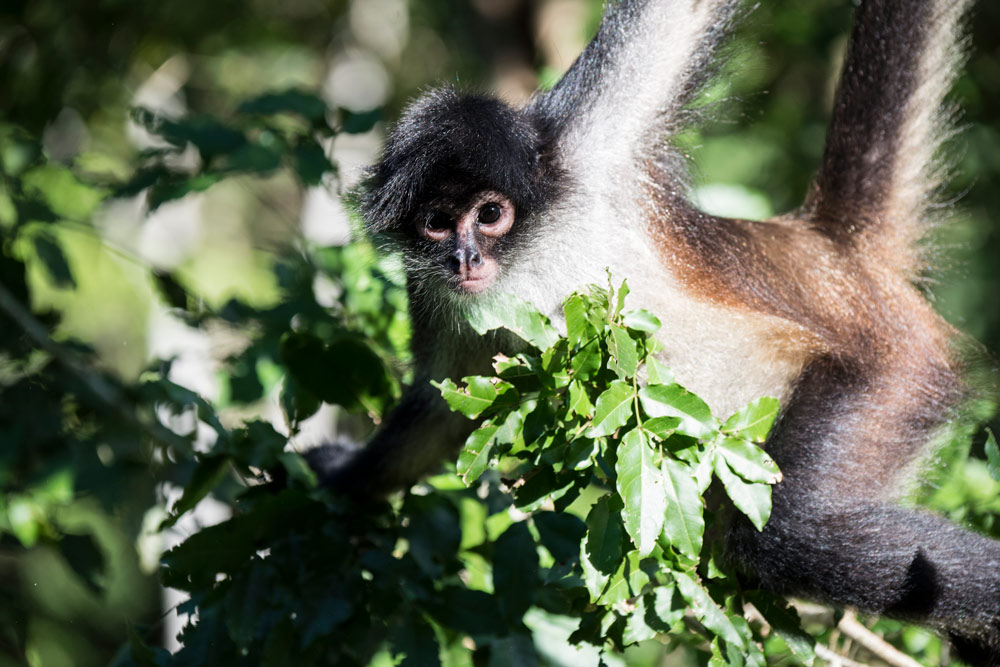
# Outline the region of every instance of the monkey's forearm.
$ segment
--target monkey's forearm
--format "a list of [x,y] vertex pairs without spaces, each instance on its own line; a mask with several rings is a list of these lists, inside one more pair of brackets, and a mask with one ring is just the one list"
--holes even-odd
[[455,450],[477,424],[460,415],[449,411],[445,402],[435,390],[424,382],[407,390],[399,404],[387,418],[386,422],[367,446],[353,451],[334,451],[318,452],[309,457],[323,484],[339,492],[361,497],[377,497],[405,487],[430,472]]

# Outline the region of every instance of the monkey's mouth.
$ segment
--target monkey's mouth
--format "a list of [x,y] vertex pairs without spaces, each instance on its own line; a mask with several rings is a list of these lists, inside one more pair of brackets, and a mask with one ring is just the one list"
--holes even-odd
[[452,275],[450,283],[453,289],[460,293],[469,294],[477,294],[485,291],[494,283],[497,273],[495,269],[493,270],[487,265],[471,270],[462,270],[457,272]]
[[493,283],[494,276],[489,275],[487,276],[469,276],[465,277],[457,276],[458,280],[455,287],[460,291],[465,293],[474,294],[484,291]]

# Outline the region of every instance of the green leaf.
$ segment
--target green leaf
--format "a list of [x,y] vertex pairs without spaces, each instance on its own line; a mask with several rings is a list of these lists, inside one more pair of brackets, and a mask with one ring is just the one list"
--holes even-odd
[[637,643],[655,637],[658,632],[646,623],[646,613],[645,602],[649,595],[637,598],[635,602],[635,608],[628,614],[623,639],[626,645]]
[[586,316],[587,302],[585,297],[579,294],[574,294],[566,300],[563,306],[563,311],[566,323],[567,335],[568,342],[571,348],[574,348],[581,344],[587,332],[588,322]]
[[380,107],[369,111],[359,112],[355,112],[345,109],[341,109],[341,130],[348,134],[358,134],[367,132],[372,129],[381,118],[383,113]]
[[730,469],[722,456],[715,458],[715,473],[723,484],[727,494],[738,509],[746,515],[758,530],[762,530],[770,515],[771,507],[771,486],[767,484],[749,483],[744,481]]
[[581,548],[581,562],[584,573],[584,580],[593,601],[599,598],[611,576],[618,570],[624,556],[625,529],[621,521],[622,500],[616,495],[607,495],[600,498],[591,509],[586,520],[587,534]]
[[[440,383],[432,381],[431,384],[440,390],[442,395],[452,410],[460,413],[471,419],[477,418],[483,411],[492,406],[498,395],[497,387],[494,383],[499,381],[494,378],[482,376],[467,376],[462,379],[466,386],[460,388],[447,378]],[[511,387],[508,383],[503,382],[506,387]]]
[[668,438],[675,432],[682,420],[678,417],[656,417],[643,422],[642,426],[646,431],[650,432],[662,440]]
[[811,666],[815,660],[814,646],[816,641],[802,629],[800,619],[795,609],[779,598],[763,591],[752,591],[745,594],[748,599],[760,613],[772,628],[785,642],[788,647],[801,663]]
[[762,397],[749,404],[727,419],[722,428],[723,431],[760,443],[764,442],[779,412],[780,404],[776,398]]
[[596,336],[573,354],[570,359],[570,366],[573,371],[575,377],[582,380],[586,380],[592,378],[601,368],[603,362],[600,341]]
[[611,324],[610,327],[611,337],[609,341],[609,350],[616,362],[620,377],[624,379],[634,377],[638,368],[638,355],[636,343],[624,328]]
[[280,92],[266,93],[246,101],[239,106],[238,111],[248,114],[271,115],[282,113],[292,113],[297,114],[312,122],[322,121],[327,111],[327,105],[318,95],[302,90],[291,89]]
[[667,507],[664,520],[664,534],[669,544],[684,554],[693,558],[697,558],[701,550],[705,526],[703,516],[703,502],[692,476],[693,472],[688,466],[674,459],[665,457],[662,464],[662,473],[667,502]]
[[597,603],[606,606],[616,605],[642,594],[646,586],[650,581],[649,573],[641,567],[640,558],[637,552],[633,550],[628,552],[624,560],[618,569],[611,577],[605,589]]
[[433,618],[443,625],[457,631],[471,635],[493,635],[506,626],[498,608],[497,600],[492,596],[484,592],[451,585],[443,588],[424,606]]
[[228,449],[237,463],[262,468],[270,468],[276,464],[278,455],[282,453],[288,438],[276,431],[270,423],[258,419],[246,423],[244,427],[234,432],[232,443]]
[[594,407],[590,399],[587,390],[579,380],[574,380],[570,383],[568,392],[569,396],[568,407],[569,411],[584,418],[588,418],[593,415]]
[[104,553],[94,535],[89,534],[79,535],[66,534],[62,536],[57,543],[59,551],[68,565],[91,592],[100,595],[104,594],[108,576],[108,565]]
[[59,287],[70,288],[77,286],[68,262],[60,244],[48,233],[40,233],[33,236],[33,240],[36,253],[46,269],[54,284]]
[[493,553],[493,581],[501,612],[510,625],[516,625],[532,603],[535,591],[539,583],[539,562],[534,540],[531,535],[526,522],[522,521],[513,524],[495,541]]
[[708,439],[716,432],[715,421],[707,404],[701,399],[678,384],[664,385],[651,385],[644,386],[639,392],[640,403],[649,417],[678,417],[682,420],[676,429],[680,432],[697,438]]
[[625,312],[623,318],[623,322],[626,327],[630,329],[647,333],[653,333],[661,327],[661,323],[659,319],[649,311],[642,309],[636,309]]
[[282,339],[281,358],[289,371],[301,385],[325,402],[340,405],[351,411],[360,411],[368,407],[371,400],[385,400],[391,391],[391,380],[383,361],[364,339],[359,336],[344,334],[326,343],[311,334],[296,332],[287,335]]
[[546,350],[557,342],[560,337],[546,317],[529,304],[520,300],[512,299],[501,307],[476,309],[468,315],[469,324],[480,334],[496,329],[504,328],[514,333],[540,350]]
[[[38,217],[23,217],[23,221],[45,220],[50,212],[59,217],[79,221],[84,221],[92,217],[96,209],[106,195],[106,192],[80,181],[77,175],[67,168],[53,164],[44,164],[33,168],[23,176],[23,185],[26,193],[44,201],[44,208],[37,209]],[[0,138],[0,144],[5,143]]]
[[739,646],[745,646],[744,641],[723,609],[716,603],[702,586],[687,574],[683,572],[673,571],[673,576],[681,595],[687,600],[691,610],[699,621],[708,629],[729,643]]
[[166,522],[167,526],[172,525],[185,513],[193,508],[218,485],[229,470],[230,457],[222,455],[201,457],[193,473],[191,480],[185,485],[183,494],[174,507],[172,511],[173,516]]
[[587,526],[582,520],[573,514],[556,512],[537,512],[532,516],[532,520],[539,533],[540,542],[552,555],[557,562],[564,563],[575,561],[579,558],[581,551],[581,543],[587,532]]
[[539,659],[532,636],[529,632],[521,631],[515,631],[506,636],[492,639],[489,643],[490,650],[488,667],[539,667]]
[[618,449],[617,474],[617,488],[624,502],[623,515],[625,528],[642,557],[649,555],[654,549],[663,526],[666,508],[666,499],[661,471],[654,462],[654,453],[641,430],[633,429],[624,436]]
[[437,667],[441,664],[439,643],[433,629],[426,619],[418,614],[407,615],[405,619],[400,618],[394,622],[389,633],[389,642],[392,655],[397,658],[404,656],[399,667]]
[[745,440],[736,438],[723,438],[719,444],[716,451],[718,455],[723,457],[730,468],[746,481],[769,484],[774,484],[781,481],[782,476],[774,460],[761,448]]
[[634,388],[629,384],[620,380],[615,380],[610,385],[596,400],[596,411],[592,426],[586,433],[586,437],[595,438],[610,435],[626,424],[632,415],[632,402],[635,397]]
[[686,610],[686,605],[680,598],[674,585],[668,584],[658,586],[645,595],[645,607],[646,623],[657,630],[664,633],[669,632],[672,626],[683,618]]
[[[630,291],[626,280],[623,280],[617,292],[617,298],[616,307],[614,311],[614,315],[617,316],[621,314],[624,308],[626,298]],[[610,272],[609,274],[609,281],[610,279]]]
[[303,139],[292,151],[293,164],[296,172],[303,183],[307,185],[316,185],[320,184],[325,174],[334,172],[335,168],[318,142],[311,139]]
[[985,451],[987,459],[988,470],[991,477],[996,481],[1000,481],[1000,450],[994,435],[991,431],[987,430],[987,439],[985,445]]
[[498,425],[484,425],[471,433],[466,440],[458,459],[456,472],[467,486],[477,481],[489,465],[492,460],[494,437],[499,429]]
[[666,365],[653,356],[648,356],[645,362],[649,385],[669,385],[674,383],[674,375]]

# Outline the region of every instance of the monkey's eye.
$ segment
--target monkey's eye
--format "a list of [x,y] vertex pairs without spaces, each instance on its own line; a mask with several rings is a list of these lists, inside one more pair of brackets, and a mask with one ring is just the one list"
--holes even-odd
[[500,205],[493,202],[484,204],[479,210],[478,215],[479,224],[491,224],[496,222],[500,217],[502,213],[502,209]]
[[427,229],[434,232],[439,232],[449,230],[452,225],[452,220],[450,216],[441,211],[437,211],[430,216],[425,224]]

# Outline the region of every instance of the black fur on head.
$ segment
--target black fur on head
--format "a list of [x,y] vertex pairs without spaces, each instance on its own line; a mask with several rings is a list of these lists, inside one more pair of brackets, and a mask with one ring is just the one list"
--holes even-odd
[[407,109],[387,140],[380,162],[370,169],[366,192],[360,202],[369,232],[375,233],[398,229],[409,222],[421,203],[441,194],[456,194],[456,188],[469,195],[488,188],[502,193],[513,202],[519,219],[538,211],[550,197],[552,179],[544,165],[542,132],[529,116],[517,111],[498,99],[483,95],[463,94],[447,87],[425,95]]

